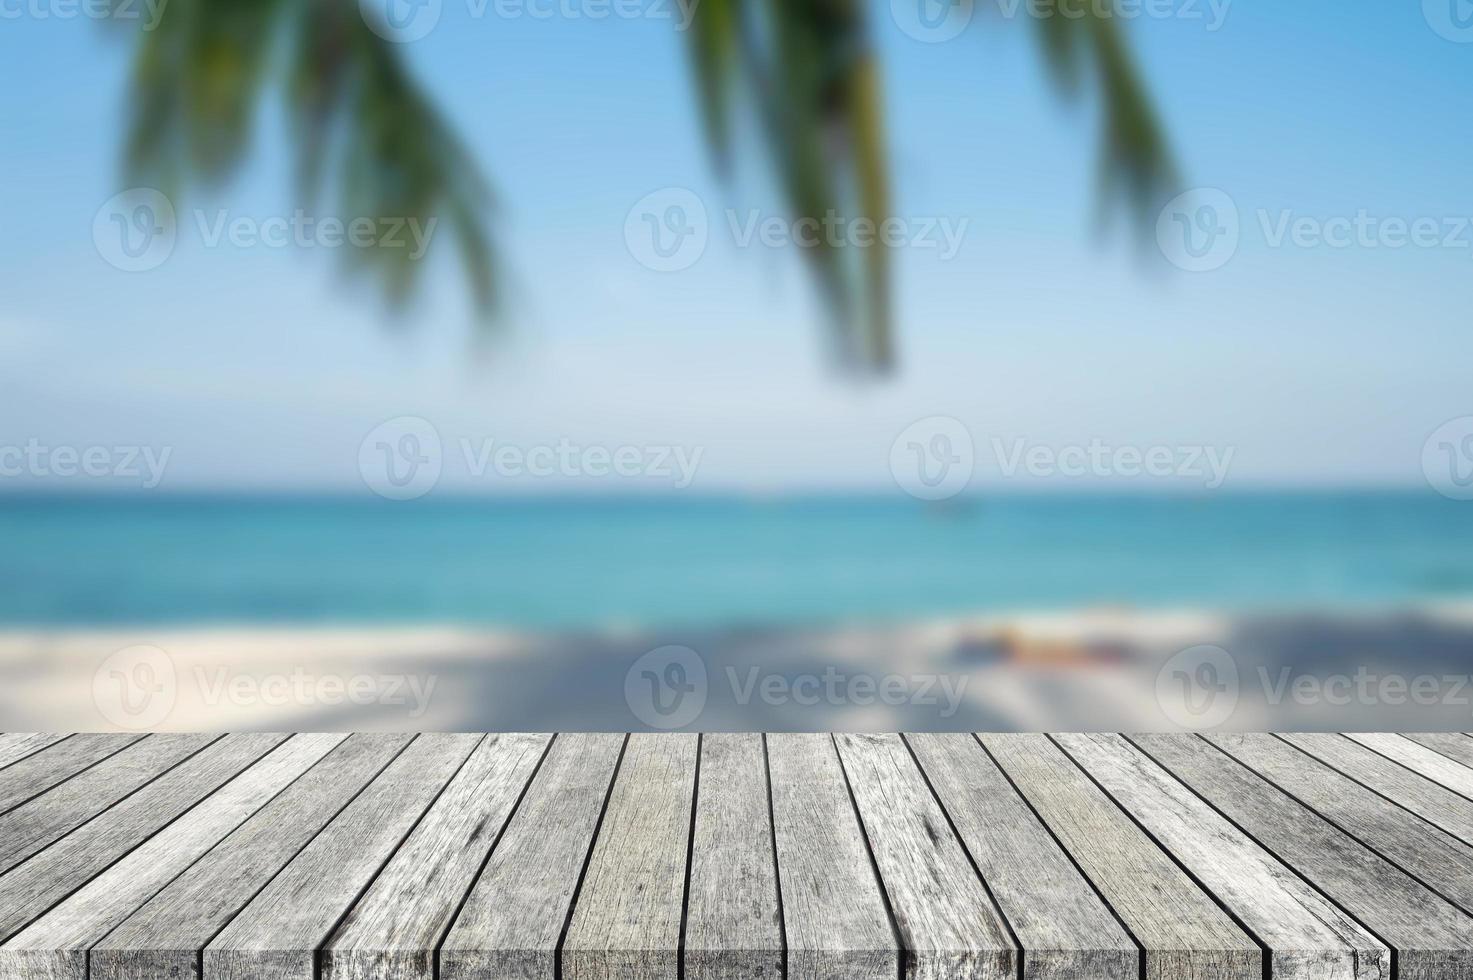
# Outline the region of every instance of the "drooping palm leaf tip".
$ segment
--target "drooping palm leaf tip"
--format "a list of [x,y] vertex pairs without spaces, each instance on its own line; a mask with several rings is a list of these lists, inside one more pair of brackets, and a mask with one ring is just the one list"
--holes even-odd
[[[416,221],[426,230],[434,219],[432,242],[448,233],[456,243],[476,307],[484,321],[496,302],[495,265],[488,224],[489,195],[475,161],[407,72],[399,49],[369,29],[352,0],[172,0],[154,30],[140,33],[132,74],[125,165],[130,182],[155,186],[177,201],[194,183],[217,184],[232,173],[247,152],[260,102],[274,83],[284,97],[291,121],[301,198],[307,208],[329,193],[335,197],[330,213],[346,222],[363,216],[381,224]],[[403,307],[424,272],[402,235],[386,236],[370,246],[341,249],[348,272],[372,274],[392,309]]]
[[[496,263],[489,230],[489,195],[474,159],[410,77],[400,49],[369,29],[353,0],[172,0],[155,30],[140,32],[132,78],[126,160],[131,182],[152,184],[175,198],[193,182],[217,183],[232,172],[247,151],[258,106],[273,80],[280,82],[292,122],[302,197],[309,204],[332,189],[337,216],[437,221],[437,238],[451,231],[479,311],[490,312],[496,298]],[[690,19],[689,40],[707,138],[718,170],[725,176],[733,166],[733,114],[738,104],[751,104],[785,201],[793,218],[881,221],[892,214],[879,77],[864,0],[681,0]],[[1098,90],[1102,114],[1101,202],[1123,199],[1140,223],[1174,179],[1163,133],[1120,35],[1118,19],[1092,0],[1060,0],[1052,16],[1037,18],[1046,57],[1064,93],[1078,97],[1088,79]],[[823,236],[803,253],[815,276],[842,364],[883,372],[894,365],[891,263],[886,245],[847,249]],[[350,269],[373,273],[392,307],[403,305],[423,271],[404,248],[345,248]]]
[[[862,0],[695,0],[688,42],[707,136],[718,170],[724,178],[732,167],[732,117],[740,105],[752,105],[764,133],[773,167],[793,218],[821,219],[832,210],[851,220],[864,216],[878,222],[891,214],[879,80]],[[1064,94],[1077,98],[1088,74],[1098,90],[1103,118],[1099,168],[1102,205],[1122,199],[1139,227],[1148,227],[1153,209],[1176,180],[1165,137],[1110,9],[1089,0],[1062,0],[1052,15],[1037,18],[1047,60]],[[839,354],[846,363],[884,372],[894,366],[889,249],[878,243],[862,249],[860,260],[826,245],[806,250],[828,310]]]
[[[689,38],[709,143],[723,177],[732,164],[731,120],[739,105],[751,105],[774,165],[773,170],[792,218],[823,222],[832,216],[850,222],[864,217],[878,224],[890,211],[878,75],[861,0],[701,0],[693,6]],[[858,249],[844,247],[841,239],[820,233],[803,253],[814,273],[829,318],[834,349],[844,365],[886,371],[894,364],[889,255],[882,244]]]

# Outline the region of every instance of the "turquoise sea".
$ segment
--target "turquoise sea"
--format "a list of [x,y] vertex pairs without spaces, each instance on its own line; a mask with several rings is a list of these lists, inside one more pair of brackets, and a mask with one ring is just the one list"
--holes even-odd
[[632,626],[737,627],[891,621],[993,610],[1042,610],[1104,605],[1246,609],[1387,605],[1473,596],[1473,504],[1412,492],[1218,494],[1203,498],[1096,496],[985,497],[942,511],[887,497],[820,497],[782,500],[712,499],[527,500],[435,499],[395,503],[357,498],[99,497],[0,497],[0,625],[468,623],[569,630]]

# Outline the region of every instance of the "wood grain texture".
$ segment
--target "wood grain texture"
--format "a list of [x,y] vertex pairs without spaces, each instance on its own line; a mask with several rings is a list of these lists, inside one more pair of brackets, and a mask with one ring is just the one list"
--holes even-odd
[[839,734],[834,737],[907,957],[909,974],[919,980],[1003,980],[1017,974],[1017,953],[1002,919],[904,742],[898,735]]
[[678,980],[679,948],[698,753],[698,736],[686,734],[631,734],[583,882],[561,953],[562,974],[569,980]]
[[905,736],[1024,951],[1024,980],[1135,980],[1139,973],[1140,950],[999,769],[971,734],[919,734]]
[[88,949],[223,838],[293,782],[346,737],[341,734],[304,734],[291,737],[222,788],[45,914],[0,947],[0,975],[17,980],[86,980]]
[[1466,843],[1473,842],[1473,804],[1440,784],[1417,774],[1368,748],[1338,734],[1285,734],[1280,737],[1302,751],[1389,799]]
[[687,906],[684,964],[686,980],[782,980],[783,944],[774,847],[770,817],[765,746],[761,734],[705,734],[701,743],[701,758]]
[[214,741],[218,736],[186,734],[159,734],[142,739],[0,817],[0,873],[7,871]]
[[1465,766],[1473,767],[1473,739],[1461,732],[1438,732],[1434,733],[1404,733],[1404,737],[1433,750]]
[[225,736],[68,835],[0,877],[0,940],[11,936],[247,768],[286,739],[287,735],[275,733],[250,733]]
[[314,980],[316,951],[480,742],[479,734],[427,734],[416,737],[377,778],[331,821],[204,949],[202,959],[205,980]]
[[557,969],[557,949],[619,762],[626,736],[609,734],[559,734],[440,948],[441,980],[554,980]]
[[773,817],[788,956],[789,980],[894,980],[902,963],[898,941],[831,735],[822,734],[768,735]]
[[142,736],[134,734],[111,734],[81,733],[62,739],[0,770],[0,815],[7,812],[139,740]]
[[1391,864],[1214,745],[1252,757],[1248,750],[1255,742],[1268,750],[1297,754],[1307,770],[1315,762],[1272,736],[1213,735],[1213,745],[1201,739],[1139,735],[1132,740],[1243,830],[1397,951],[1399,976],[1404,979],[1473,975],[1473,921]]
[[491,734],[478,746],[365,893],[352,907],[322,953],[323,980],[435,980],[435,951],[552,740],[548,734]]
[[64,733],[2,733],[0,737],[0,770],[66,737]]
[[1123,921],[1144,950],[1147,977],[1174,980],[1186,978],[1262,980],[1263,951],[1045,735],[980,735],[979,739]]
[[1390,802],[1286,742],[1272,736],[1245,738],[1225,747],[1235,757],[1323,818],[1466,911],[1473,910],[1473,849],[1406,810]]
[[1194,874],[1198,881],[1236,914],[1237,919],[1270,949],[1272,977],[1290,980],[1378,980],[1392,976],[1391,951],[1328,901],[1291,870],[1231,824],[1186,787],[1118,735],[1060,735],[1055,738],[1154,839]]
[[1347,733],[1347,737],[1400,764],[1410,770],[1436,782],[1469,799],[1473,799],[1473,769],[1453,760],[1440,752],[1398,734],[1388,733]]
[[394,734],[356,734],[345,740],[102,940],[89,953],[91,980],[177,980],[198,977],[199,951],[324,826],[407,744],[411,736]]

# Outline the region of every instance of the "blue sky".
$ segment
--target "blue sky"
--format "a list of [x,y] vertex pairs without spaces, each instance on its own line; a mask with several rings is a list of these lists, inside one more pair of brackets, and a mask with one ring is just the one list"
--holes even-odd
[[[1181,273],[1118,222],[1101,231],[1096,219],[1094,107],[1061,103],[1043,75],[1032,24],[998,16],[1000,0],[982,0],[961,37],[928,45],[898,30],[887,0],[872,7],[890,128],[897,214],[968,221],[956,258],[912,248],[896,255],[901,375],[882,385],[842,380],[826,358],[809,285],[793,249],[737,248],[724,230],[723,208],[777,210],[755,166],[729,188],[714,181],[703,147],[682,44],[668,19],[472,17],[464,0],[446,0],[438,27],[406,48],[413,68],[475,150],[498,195],[497,229],[511,283],[504,340],[481,362],[468,352],[468,313],[452,261],[436,261],[417,314],[401,326],[386,322],[371,291],[343,281],[323,250],[206,248],[190,229],[162,267],[129,275],[102,261],[90,233],[96,210],[116,192],[129,37],[90,21],[33,16],[44,0],[27,0],[0,21],[0,133],[0,443],[171,446],[170,488],[361,489],[356,457],[363,434],[396,415],[429,418],[447,441],[702,446],[702,488],[770,491],[893,487],[886,461],[895,435],[918,418],[958,418],[981,444],[994,437],[1046,445],[1233,446],[1235,485],[1420,485],[1423,440],[1445,420],[1471,414],[1473,229],[1454,248],[1271,247],[1257,216],[1473,219],[1473,45],[1440,37],[1419,5],[1235,0],[1216,32],[1194,17],[1140,18],[1128,30],[1190,185],[1223,189],[1244,223],[1237,254],[1215,272]],[[633,261],[622,235],[627,212],[642,196],[666,187],[691,188],[713,214],[711,244],[691,269],[659,274]],[[290,171],[279,114],[267,109],[249,163],[229,185],[178,205],[259,218],[292,213]],[[447,465],[446,486],[480,489],[485,485]]]

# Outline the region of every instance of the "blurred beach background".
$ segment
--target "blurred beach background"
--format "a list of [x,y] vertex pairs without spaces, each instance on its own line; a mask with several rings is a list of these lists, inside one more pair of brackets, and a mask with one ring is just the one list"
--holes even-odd
[[[796,67],[732,67],[689,2],[462,3],[341,7],[365,66],[333,112],[302,113],[334,66],[272,59],[291,32],[202,0],[85,9],[33,0],[0,27],[0,506],[0,727],[16,729],[1170,729],[1473,729],[1473,283],[1472,36],[1454,1],[1348,7],[1326,1],[1090,5],[1091,34],[1060,40],[1061,7],[989,2],[798,3]],[[301,229],[300,208],[321,219],[415,219],[428,247],[410,268]],[[793,241],[812,199],[844,218],[894,216],[900,234],[879,259],[850,236],[816,249]],[[783,52],[780,8],[707,0]],[[314,132],[339,162],[316,198],[297,179]],[[701,99],[708,65],[729,74],[729,118]],[[441,168],[485,179],[487,195],[444,189]]]

